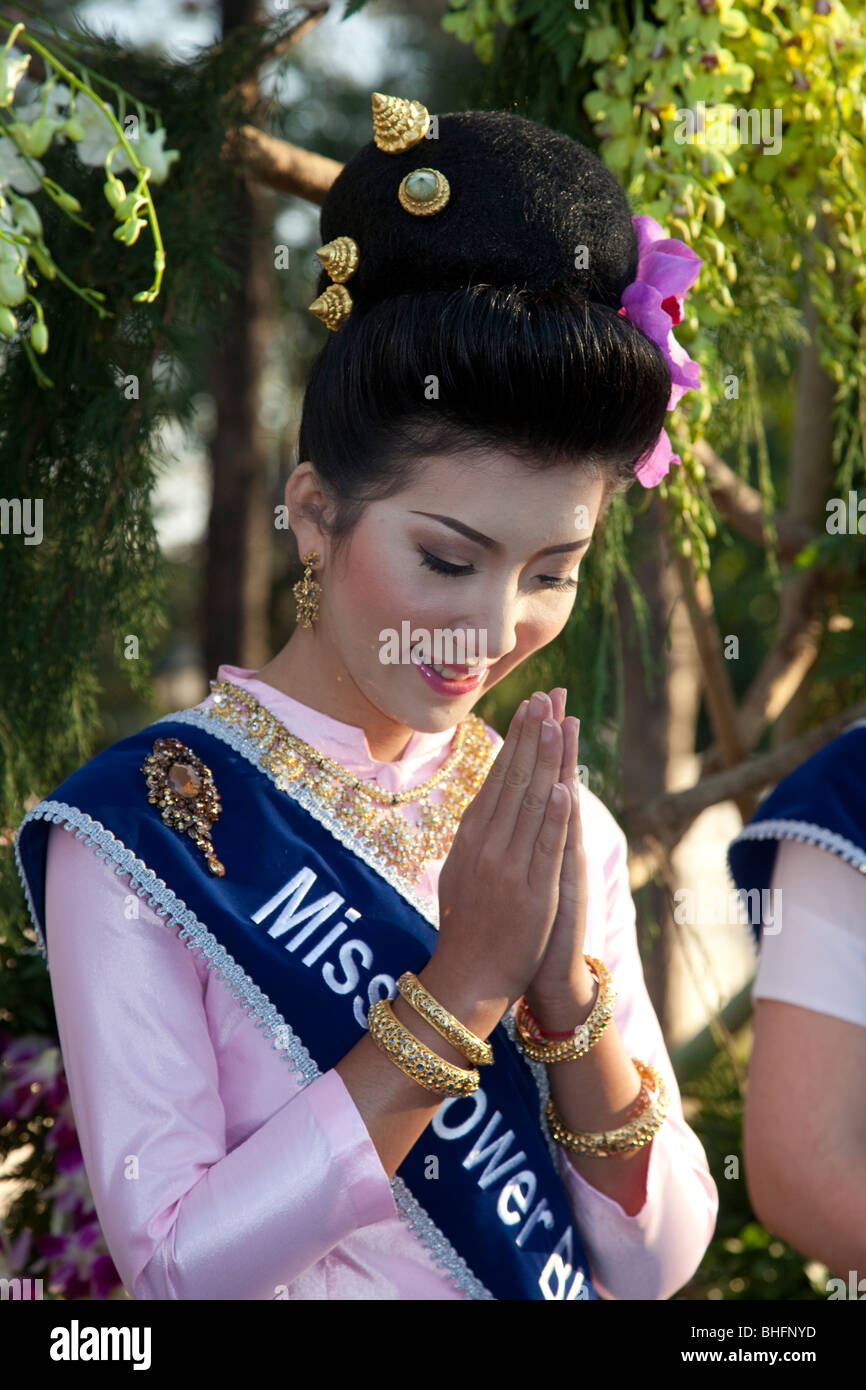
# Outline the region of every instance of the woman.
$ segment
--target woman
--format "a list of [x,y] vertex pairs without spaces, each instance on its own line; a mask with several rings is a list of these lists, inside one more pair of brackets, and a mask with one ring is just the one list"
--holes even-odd
[[836,1277],[829,1297],[862,1297],[866,1285],[859,1282],[866,1267],[866,1138],[863,1131],[862,1077],[866,1068],[866,720],[855,721],[779,783],[728,848],[728,864],[739,893],[750,894],[750,922],[760,957],[754,985],[754,1033],[744,1118],[745,1171],[751,1202],[762,1223],[808,1257],[823,1262]]
[[565,689],[537,693],[516,712],[504,741],[470,711],[482,694],[561,632],[573,607],[579,562],[613,492],[668,469],[664,413],[696,377],[668,330],[700,263],[682,243],[662,242],[663,291],[649,282],[659,256],[641,256],[625,195],[602,163],[572,140],[510,113],[471,112],[431,119],[422,104],[374,95],[374,138],[340,173],[322,207],[322,291],[312,307],[332,332],[311,373],[285,506],[306,570],[297,592],[299,624],[282,650],[258,673],[222,665],[210,697],[103,751],[28,815],[18,842],[39,939],[43,920],[60,1036],[87,1173],[109,1249],[132,1297],[230,1299],[668,1298],[694,1274],[713,1231],[718,1199],[701,1144],[684,1121],[676,1080],[642,978],[622,832],[596,795],[576,788],[577,720],[565,717]]

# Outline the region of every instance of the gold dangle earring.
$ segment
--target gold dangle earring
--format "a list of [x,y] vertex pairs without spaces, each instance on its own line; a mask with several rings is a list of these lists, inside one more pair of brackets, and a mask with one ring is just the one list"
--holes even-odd
[[312,628],[318,616],[318,605],[322,590],[320,584],[312,578],[313,567],[321,561],[318,552],[312,551],[301,560],[305,567],[303,579],[292,586],[297,605],[297,623],[304,628]]

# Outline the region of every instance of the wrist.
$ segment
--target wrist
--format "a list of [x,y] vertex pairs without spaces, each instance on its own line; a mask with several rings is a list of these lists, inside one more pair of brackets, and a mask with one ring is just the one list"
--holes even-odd
[[480,1038],[485,1039],[498,1023],[507,1009],[509,1001],[504,993],[499,997],[475,983],[463,981],[452,971],[432,958],[418,975],[418,979],[435,1000],[461,1023]]
[[579,966],[567,980],[555,991],[533,989],[531,985],[525,992],[524,997],[534,1018],[542,1029],[552,1032],[564,1032],[572,1029],[587,1021],[598,998],[599,984],[582,958]]

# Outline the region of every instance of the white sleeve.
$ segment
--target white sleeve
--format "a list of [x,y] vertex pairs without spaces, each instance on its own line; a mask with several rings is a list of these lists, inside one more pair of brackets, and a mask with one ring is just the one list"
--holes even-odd
[[764,927],[758,968],[751,997],[769,998],[791,1003],[866,1027],[866,874],[834,853],[812,843],[783,840],[778,847],[770,891],[779,890],[773,924]]

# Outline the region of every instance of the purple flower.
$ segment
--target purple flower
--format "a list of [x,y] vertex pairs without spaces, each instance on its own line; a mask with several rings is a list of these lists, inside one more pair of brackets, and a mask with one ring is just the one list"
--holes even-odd
[[39,1107],[44,1107],[45,1113],[54,1114],[66,1097],[68,1091],[59,1049],[52,1038],[29,1035],[6,1042],[2,1050],[3,1078],[4,1083],[0,1089],[0,1120],[16,1119],[21,1120],[29,1119]]
[[50,1264],[50,1284],[68,1299],[91,1298],[103,1299],[118,1287],[121,1281],[110,1255],[94,1249],[101,1240],[102,1234],[98,1220],[92,1215],[90,1220],[71,1232],[38,1236],[35,1243],[43,1259],[34,1268]]
[[[620,314],[624,315],[661,348],[669,367],[672,383],[668,409],[673,410],[688,389],[700,389],[700,368],[674,339],[671,328],[681,321],[685,295],[697,278],[703,260],[682,240],[666,237],[663,229],[654,218],[643,215],[632,218],[638,237],[638,267],[635,281],[622,293]],[[662,430],[654,447],[641,457],[635,467],[636,475],[645,488],[653,487],[667,474],[671,463],[681,463],[679,456],[673,453],[666,430]]]

